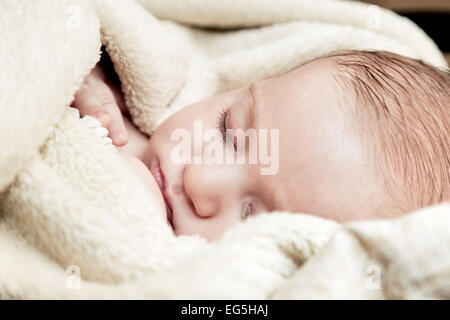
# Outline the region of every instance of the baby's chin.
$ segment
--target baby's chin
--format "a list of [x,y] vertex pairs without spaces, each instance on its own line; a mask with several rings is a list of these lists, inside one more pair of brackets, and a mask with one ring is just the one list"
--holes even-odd
[[122,157],[136,175],[144,184],[147,188],[149,192],[149,196],[151,197],[154,204],[163,217],[166,222],[167,218],[165,203],[160,189],[156,181],[151,173],[142,161],[135,157],[125,153],[119,152]]

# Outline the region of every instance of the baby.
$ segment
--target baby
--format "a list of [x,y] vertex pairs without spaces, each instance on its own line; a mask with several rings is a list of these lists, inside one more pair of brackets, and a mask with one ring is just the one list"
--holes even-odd
[[[104,62],[99,63],[87,77],[81,89],[76,93],[73,106],[79,109],[81,114],[95,116],[109,131],[110,136],[120,153],[125,153],[140,176],[152,189],[156,184],[161,206],[166,205],[168,220],[176,234],[198,234],[210,240],[217,239],[231,226],[249,216],[268,211],[283,210],[312,214],[342,222],[353,220],[397,217],[415,209],[450,199],[450,72],[429,66],[419,61],[386,52],[349,51],[317,59],[284,74],[259,81],[186,107],[163,122],[149,139],[131,124],[118,82]],[[272,174],[261,174],[262,163],[207,163],[191,161],[175,162],[171,156],[178,142],[173,139],[173,132],[180,128],[194,136],[199,121],[204,129],[217,128],[215,143],[224,144],[225,153],[248,156],[252,148],[236,148],[236,142],[247,129],[254,129],[257,135],[277,129],[277,150],[277,171]],[[191,157],[201,157],[207,148],[206,144],[192,153]],[[275,145],[270,141],[269,149]]]

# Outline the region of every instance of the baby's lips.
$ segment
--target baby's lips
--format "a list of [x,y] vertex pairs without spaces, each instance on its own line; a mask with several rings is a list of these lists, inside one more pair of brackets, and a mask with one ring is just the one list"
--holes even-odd
[[167,220],[168,224],[172,227],[173,230],[174,228],[173,223],[172,219],[173,221],[173,214],[169,206],[165,200],[166,212],[167,216]]
[[157,165],[152,166],[150,170],[156,181],[160,189],[162,194],[164,194],[164,178],[159,164],[155,164]]
[[155,165],[151,166],[150,171],[156,182],[161,192],[162,197],[163,197],[166,209],[166,213],[167,223],[172,227],[170,228],[174,229],[173,222],[173,213],[171,208],[165,197],[164,193],[165,185],[164,176],[160,167],[159,162]]

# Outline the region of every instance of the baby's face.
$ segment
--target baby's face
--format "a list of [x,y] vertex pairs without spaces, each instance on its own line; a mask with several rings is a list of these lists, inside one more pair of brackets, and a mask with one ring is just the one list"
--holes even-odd
[[[251,215],[265,211],[284,210],[311,214],[340,221],[344,221],[379,217],[378,209],[386,205],[387,199],[381,180],[376,173],[368,152],[362,144],[351,106],[346,104],[345,93],[331,75],[332,64],[325,60],[307,64],[287,74],[261,81],[189,106],[171,116],[157,128],[149,142],[144,162],[154,175],[158,176],[158,164],[164,178],[164,198],[171,208],[174,231],[177,235],[186,234],[198,234],[210,240],[216,239],[231,226]],[[246,148],[235,150],[236,140],[224,144],[220,131],[214,130],[207,141],[203,136],[208,130],[217,128],[253,130],[259,143],[252,143],[247,139]],[[201,161],[207,152],[210,156],[214,146],[223,146],[224,156],[246,155],[244,163],[220,161]],[[190,154],[184,149],[185,158],[176,157],[183,141],[188,143]],[[257,161],[250,161],[250,153],[257,157]],[[265,159],[260,155],[267,155],[271,159]]]

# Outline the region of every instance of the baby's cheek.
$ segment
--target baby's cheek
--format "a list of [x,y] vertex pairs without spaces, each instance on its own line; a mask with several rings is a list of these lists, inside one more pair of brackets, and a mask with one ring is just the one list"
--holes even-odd
[[158,209],[158,213],[160,211],[165,220],[166,218],[166,212],[164,200],[158,185],[153,176],[145,165],[142,161],[128,154],[118,152],[136,175],[144,184],[147,188],[149,192],[149,196],[154,200],[152,200]]

